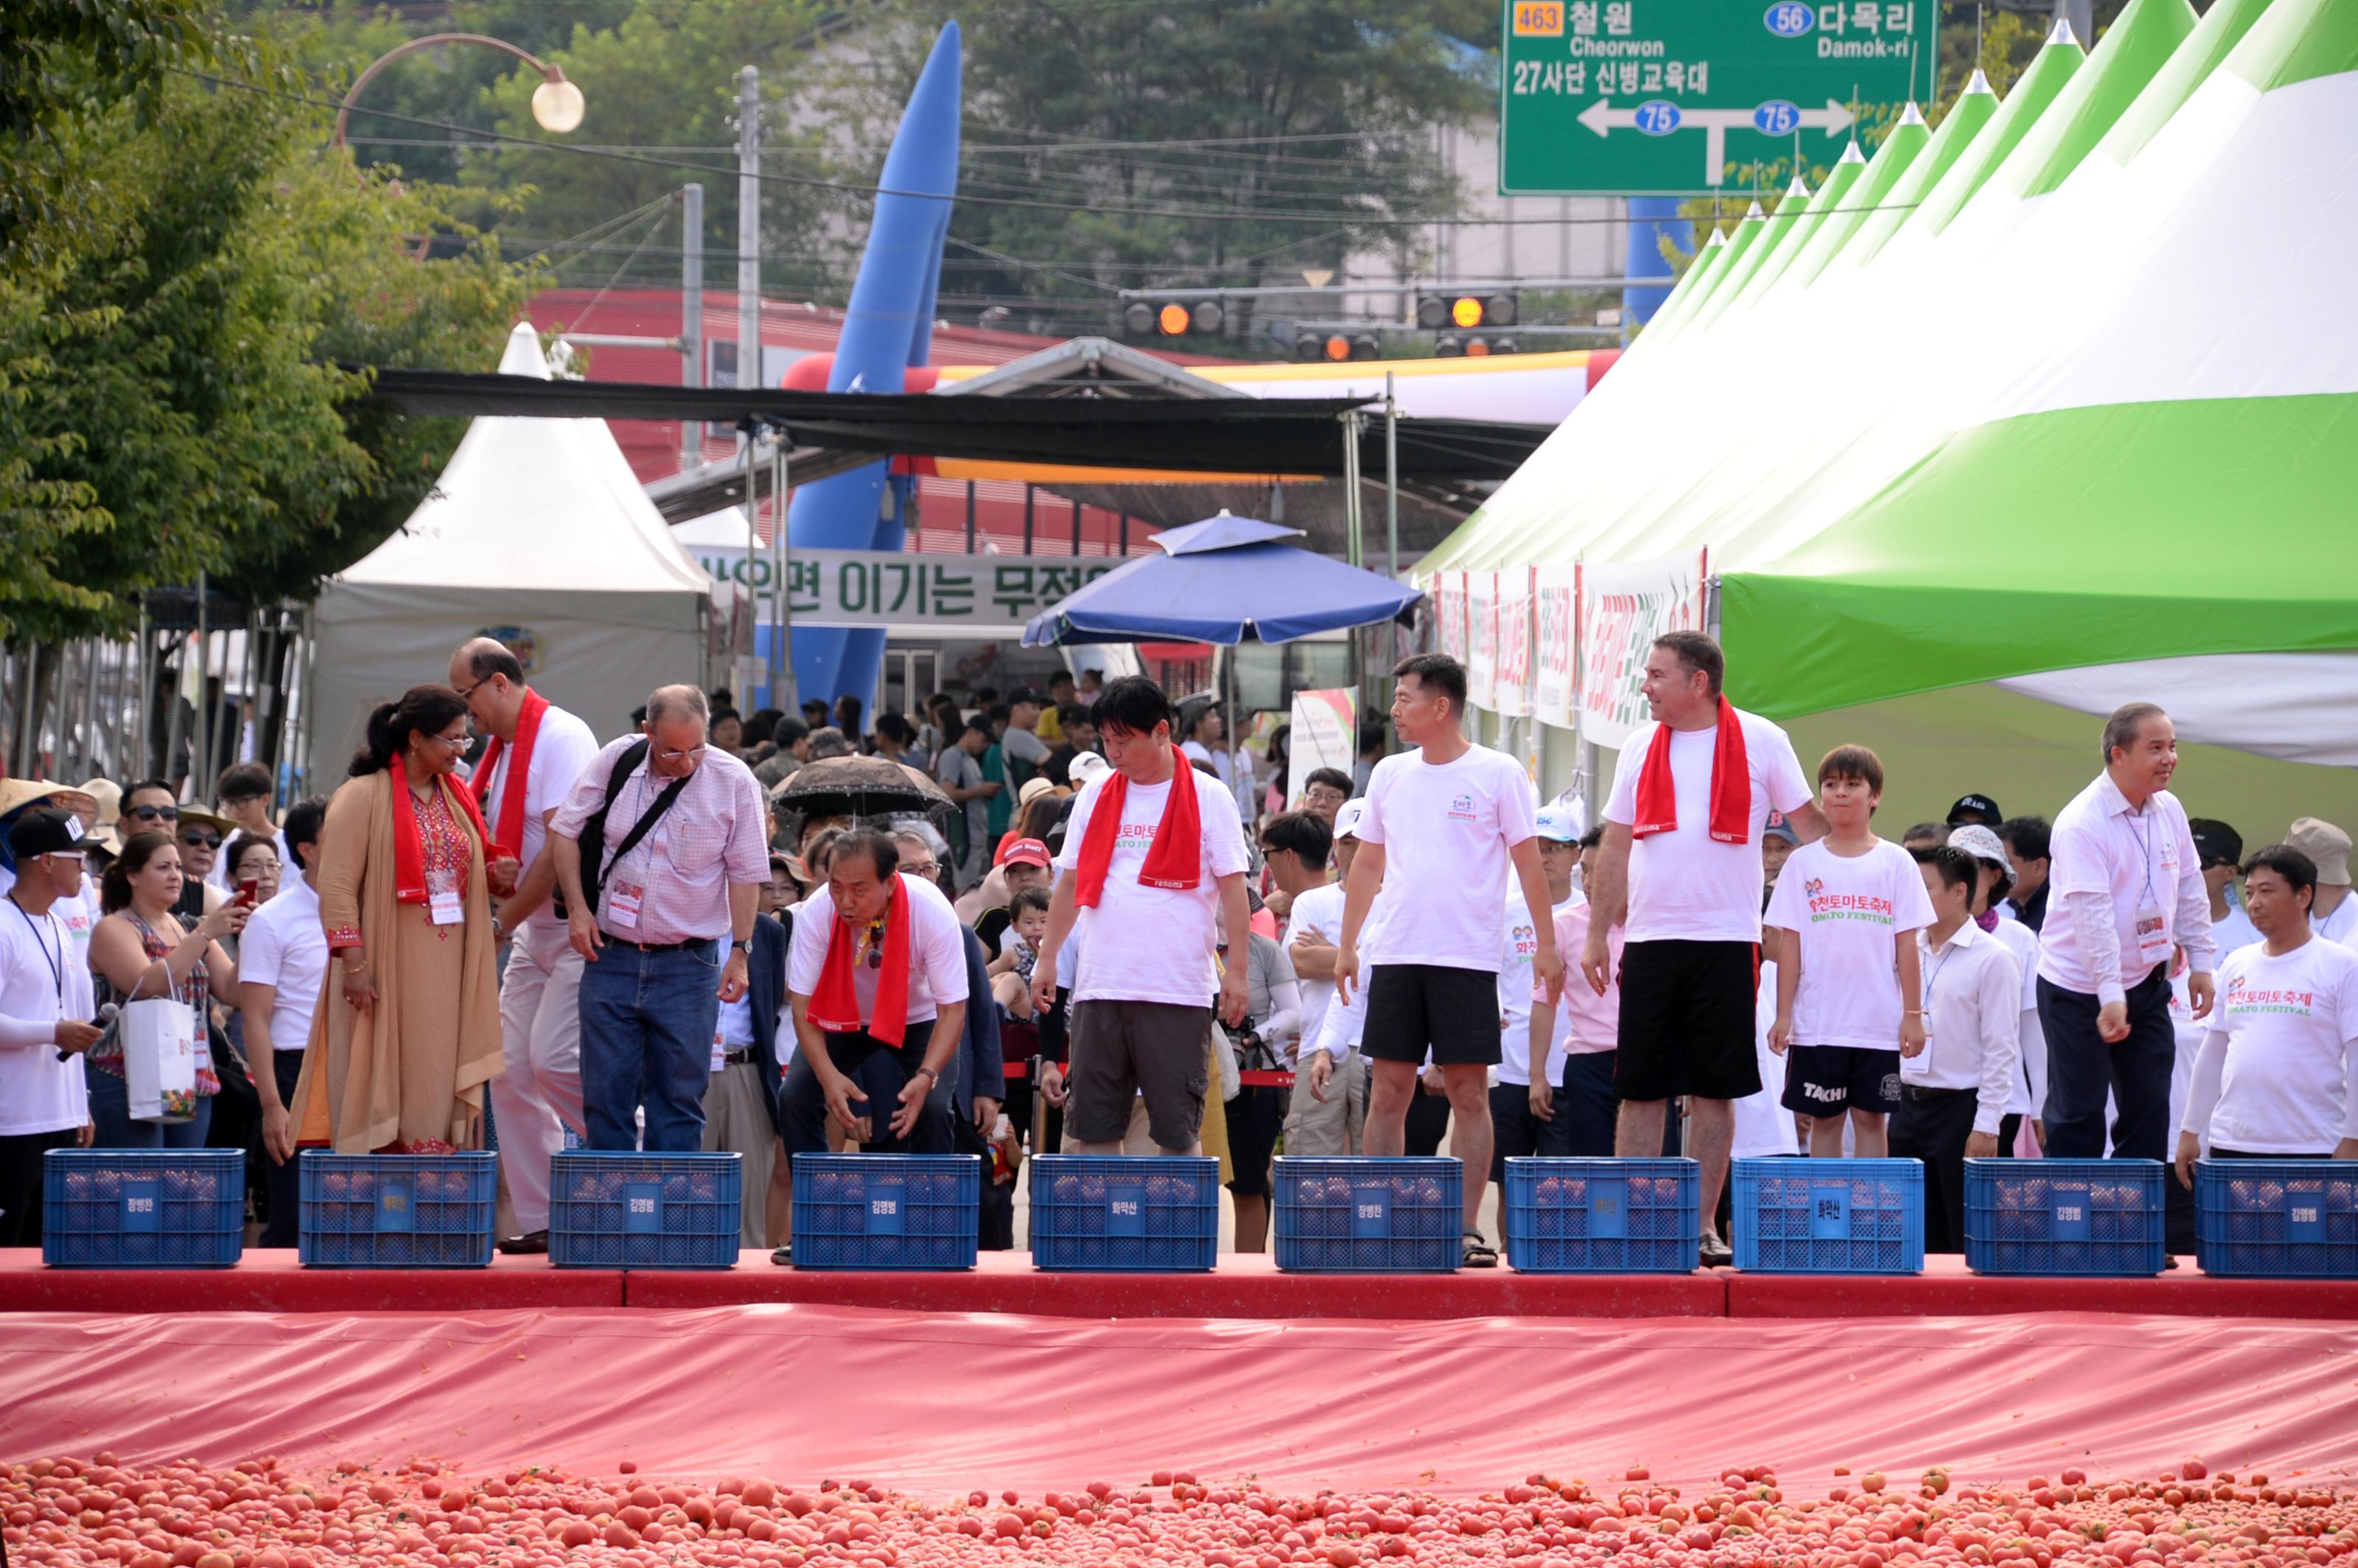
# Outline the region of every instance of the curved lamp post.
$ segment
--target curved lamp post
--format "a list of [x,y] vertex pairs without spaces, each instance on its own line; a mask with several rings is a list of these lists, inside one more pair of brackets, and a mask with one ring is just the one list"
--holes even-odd
[[404,43],[375,59],[356,77],[340,106],[333,140],[337,146],[346,146],[348,122],[355,99],[367,83],[390,64],[406,55],[440,44],[465,43],[486,46],[512,55],[542,73],[544,81],[533,92],[531,105],[535,120],[543,129],[555,134],[567,134],[578,128],[584,118],[585,102],[581,90],[566,77],[560,68],[546,62],[519,47],[488,36],[467,33],[447,33],[424,37]]

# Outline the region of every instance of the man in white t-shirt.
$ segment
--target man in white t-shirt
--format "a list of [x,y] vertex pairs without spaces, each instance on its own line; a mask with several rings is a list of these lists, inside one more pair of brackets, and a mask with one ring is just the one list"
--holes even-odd
[[493,739],[469,784],[492,842],[486,848],[487,864],[503,863],[495,886],[513,879],[514,891],[494,909],[494,932],[509,945],[501,987],[503,1066],[489,1084],[505,1206],[503,1251],[546,1252],[551,1163],[568,1128],[585,1137],[578,1000],[584,959],[568,944],[567,920],[555,903],[555,860],[547,843],[546,825],[600,748],[587,723],[530,690],[515,654],[493,639],[481,636],[460,646],[452,655],[448,676],[477,727]]
[[[1567,1157],[1573,1153],[1573,1119],[1555,1116],[1551,1095],[1545,1116],[1532,1092],[1534,1084],[1552,1089],[1565,1070],[1567,1029],[1559,1029],[1552,1014],[1535,1039],[1534,1011],[1551,1004],[1534,982],[1533,960],[1538,950],[1537,935],[1518,889],[1506,901],[1498,985],[1502,1047],[1497,1082],[1489,1090],[1494,1150],[1489,1179],[1504,1189],[1504,1161],[1512,1157]],[[1561,939],[1563,914],[1585,902],[1573,883],[1582,851],[1576,815],[1564,806],[1550,806],[1536,813],[1533,827],[1550,897],[1550,915],[1559,956],[1566,950]],[[1501,1229],[1507,1213],[1502,1195]]]
[[1387,917],[1367,940],[1368,1004],[1362,1044],[1372,1075],[1366,1139],[1370,1155],[1403,1154],[1408,1114],[1427,1054],[1438,1068],[1452,1111],[1452,1152],[1465,1166],[1463,1260],[1470,1267],[1495,1267],[1498,1254],[1479,1230],[1478,1217],[1494,1150],[1487,1076],[1501,1060],[1498,995],[1503,916],[1511,882],[1519,882],[1533,941],[1532,976],[1552,995],[1560,994],[1563,965],[1555,945],[1552,902],[1534,833],[1536,796],[1523,766],[1503,753],[1471,743],[1461,732],[1467,688],[1463,666],[1446,654],[1416,655],[1397,664],[1391,717],[1395,731],[1412,750],[1383,759],[1370,775],[1358,852],[1348,882],[1336,985],[1346,992],[1357,984],[1360,934],[1379,887],[1396,888]]
[[[1662,1147],[1667,1102],[1688,1097],[1690,1153],[1700,1162],[1702,1213],[1714,1214],[1726,1177],[1735,1102],[1759,1090],[1755,1010],[1763,869],[1761,837],[1771,812],[1782,812],[1800,843],[1814,842],[1826,829],[1789,739],[1779,726],[1731,707],[1721,694],[1725,663],[1717,643],[1698,632],[1673,632],[1655,641],[1648,654],[1642,687],[1654,720],[1627,739],[1605,814],[1606,830],[1590,898],[1596,910],[1580,961],[1585,982],[1601,996],[1610,982],[1606,935],[1617,923],[1626,929],[1615,1087],[1622,1098],[1616,1149],[1624,1158],[1653,1155]],[[1723,1241],[1713,1235],[1703,1259],[1714,1266],[1733,1259]]]
[[1173,707],[1161,687],[1144,677],[1125,676],[1108,684],[1093,709],[1109,768],[1076,796],[1060,852],[1048,932],[1033,972],[1035,1010],[1054,1007],[1061,957],[1077,923],[1084,946],[1073,979],[1068,1072],[1044,1068],[1042,1094],[1065,1109],[1065,1152],[1120,1153],[1136,1099],[1143,1096],[1152,1145],[1166,1155],[1197,1154],[1209,1076],[1212,1003],[1232,1029],[1242,1024],[1249,1002],[1247,965],[1216,968],[1215,903],[1229,931],[1249,928],[1245,877],[1249,857],[1234,797],[1194,770],[1172,741]]
[[2190,1191],[2203,1133],[2208,1133],[2210,1159],[2289,1158],[2358,1160],[2358,954],[2312,932],[2309,913],[2317,870],[2307,855],[2287,844],[2255,853],[2245,871],[2245,907],[2263,940],[2228,956],[2218,972],[2218,1007],[2197,1064],[2188,1111],[2178,1137],[2175,1162],[2180,1184]]
[[[278,895],[256,911],[241,935],[238,957],[239,1000],[248,1056],[257,1069],[253,1076],[262,1109],[262,1134],[270,1216],[257,1244],[271,1248],[295,1247],[298,1242],[299,1185],[289,1105],[297,1083],[329,960],[317,890],[319,829],[325,814],[325,801],[308,798],[289,808],[280,830],[295,874],[283,876]],[[265,1050],[273,1066],[268,1074],[258,1070]]]
[[26,810],[7,829],[16,875],[0,911],[0,1248],[39,1245],[43,1157],[49,1150],[87,1146],[92,1134],[83,1065],[75,1055],[95,1043],[102,1032],[89,1022],[94,1011],[91,971],[74,956],[71,937],[52,907],[60,900],[77,903],[83,876],[83,849],[77,824],[61,809]]
[[[1328,878],[1326,818],[1314,808],[1271,818],[1261,831],[1262,850],[1279,887],[1293,895],[1281,939],[1296,973],[1302,999],[1302,1023],[1293,1059],[1297,1076],[1283,1132],[1286,1152],[1296,1156],[1341,1156],[1362,1152],[1369,1074],[1354,1033],[1347,1040],[1329,1040],[1325,1021],[1336,1007],[1335,976],[1345,903],[1343,882]],[[1346,877],[1358,846],[1357,830],[1365,813],[1364,800],[1339,804],[1332,825],[1331,849],[1336,879]]]
[[[890,836],[857,828],[836,838],[829,849],[826,882],[795,910],[787,984],[798,1049],[784,1078],[779,1111],[787,1155],[827,1152],[827,1120],[855,1135],[863,1118],[870,1125],[869,1146],[896,1152],[946,1154],[954,1152],[947,1099],[934,1093],[961,1045],[969,993],[964,931],[948,901],[933,883],[899,873],[900,848]],[[892,1060],[900,1082],[893,1105],[874,1107],[855,1081],[867,1060],[880,1053]]]
[[2215,959],[2205,891],[2185,810],[2167,786],[2178,762],[2174,727],[2160,707],[2133,702],[2109,716],[2101,743],[2106,769],[2057,816],[2050,836],[2050,896],[2041,936],[2038,996],[2048,1052],[2048,1085],[2043,1119],[2048,1155],[2093,1159],[2104,1154],[2108,1090],[2118,1112],[2111,1127],[2115,1151],[2122,1158],[2161,1160],[2169,1155],[2169,1104],[2177,1041],[2169,1013],[2171,969],[2179,949],[2186,956],[2191,1020],[2201,1021],[2212,1011]]

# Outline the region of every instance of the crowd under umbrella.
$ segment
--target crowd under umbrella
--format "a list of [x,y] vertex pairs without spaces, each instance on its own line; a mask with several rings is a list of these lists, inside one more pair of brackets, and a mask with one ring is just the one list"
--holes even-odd
[[[1163,554],[1134,559],[1088,584],[1027,623],[1023,646],[1161,641],[1191,641],[1232,647],[1249,639],[1276,644],[1323,633],[1390,622],[1410,624],[1424,594],[1412,585],[1314,553],[1293,543],[1304,531],[1224,512],[1212,518],[1159,533],[1153,539]],[[1234,662],[1228,660],[1221,697],[1233,746]]]

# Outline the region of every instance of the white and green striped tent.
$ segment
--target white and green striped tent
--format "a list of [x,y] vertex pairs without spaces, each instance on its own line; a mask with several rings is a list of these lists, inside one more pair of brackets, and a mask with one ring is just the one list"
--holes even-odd
[[2200,18],[2186,0],[2134,0],[2090,53],[2061,26],[2001,103],[1978,78],[1935,130],[1909,114],[1868,159],[1839,162],[1817,193],[1792,192],[1773,217],[1749,216],[1700,254],[1639,342],[1511,481],[1418,567],[1419,574],[1711,555],[1734,699],[1793,725],[1802,746],[1848,737],[1942,762],[1927,790],[2019,781],[2025,808],[2060,804],[2096,758],[2091,714],[2138,697],[2163,701],[2198,748],[2182,780],[2191,791],[2208,775],[2261,832],[2283,807],[2358,818],[2358,780],[2292,762],[2358,766],[2358,0],[2216,0]]

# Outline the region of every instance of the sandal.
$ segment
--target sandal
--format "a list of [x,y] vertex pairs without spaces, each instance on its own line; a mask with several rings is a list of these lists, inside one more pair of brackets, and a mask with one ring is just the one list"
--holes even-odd
[[1466,1230],[1461,1236],[1461,1263],[1463,1267],[1482,1269],[1496,1268],[1499,1260],[1498,1251],[1488,1245],[1482,1233],[1476,1230]]
[[773,1265],[784,1267],[792,1267],[791,1243],[773,1249],[770,1259]]

